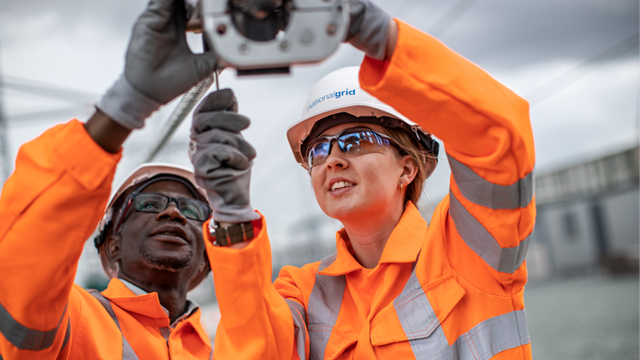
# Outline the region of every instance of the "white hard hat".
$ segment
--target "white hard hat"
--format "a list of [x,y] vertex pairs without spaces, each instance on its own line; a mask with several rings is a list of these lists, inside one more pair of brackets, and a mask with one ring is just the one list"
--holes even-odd
[[[146,182],[153,178],[158,178],[159,181],[164,180],[161,176],[166,176],[169,181],[172,177],[184,180],[189,184],[193,186],[201,200],[208,202],[206,191],[197,185],[195,179],[193,172],[187,168],[171,164],[159,163],[146,163],[139,166],[130,173],[113,195],[98,226],[98,234],[94,240],[95,245],[98,249],[103,269],[109,278],[117,277],[117,269],[113,269],[113,264],[110,264],[104,253],[101,249],[106,237],[106,231],[110,225],[117,210],[114,206],[118,199],[129,189]],[[200,274],[190,283],[190,289],[194,288],[205,278]]]
[[[346,122],[360,122],[373,123],[392,128],[402,128],[415,134],[417,138],[426,148],[437,156],[438,148],[438,143],[431,139],[430,133],[422,128],[414,122],[405,117],[392,107],[382,102],[362,89],[359,82],[359,66],[341,68],[334,71],[322,78],[313,88],[303,110],[300,120],[290,127],[287,131],[287,137],[296,161],[307,169],[307,164],[303,153],[306,140],[312,132],[324,131],[330,127]],[[341,113],[352,115],[342,121],[335,116]],[[324,119],[329,120],[322,128],[318,128],[319,122]]]

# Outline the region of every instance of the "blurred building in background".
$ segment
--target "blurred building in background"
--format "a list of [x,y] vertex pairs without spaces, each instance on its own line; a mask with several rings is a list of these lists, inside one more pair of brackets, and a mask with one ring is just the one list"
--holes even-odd
[[548,278],[600,272],[620,273],[638,271],[640,202],[639,187],[639,149],[637,146],[595,159],[537,175],[535,193],[538,213],[535,227],[527,258],[530,281],[543,280]]

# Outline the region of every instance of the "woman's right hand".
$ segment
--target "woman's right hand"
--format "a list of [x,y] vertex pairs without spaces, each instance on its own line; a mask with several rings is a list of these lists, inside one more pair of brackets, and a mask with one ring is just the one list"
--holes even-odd
[[210,94],[199,104],[194,112],[191,133],[191,141],[189,149],[190,158],[194,168],[196,182],[207,191],[208,197],[213,209],[213,219],[218,222],[240,223],[258,219],[260,215],[253,210],[250,203],[250,178],[252,162],[256,155],[255,149],[239,133],[250,125],[250,120],[246,117],[237,113],[238,107],[236,97],[231,89],[224,89]]

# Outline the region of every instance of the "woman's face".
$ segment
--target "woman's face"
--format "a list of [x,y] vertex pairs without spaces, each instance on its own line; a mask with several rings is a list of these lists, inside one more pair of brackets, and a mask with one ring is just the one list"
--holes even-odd
[[[310,174],[315,195],[319,205],[327,215],[343,222],[360,219],[364,216],[379,216],[403,206],[404,192],[408,183],[415,177],[416,170],[412,159],[407,156],[400,156],[395,148],[383,153],[372,153],[356,156],[346,156],[340,149],[335,140],[330,154],[325,162],[312,168]],[[321,135],[334,135],[344,130],[355,127],[368,127],[375,131],[386,134],[382,126],[356,123],[348,123],[335,126],[326,131]],[[402,178],[404,191],[401,191],[399,185]]]

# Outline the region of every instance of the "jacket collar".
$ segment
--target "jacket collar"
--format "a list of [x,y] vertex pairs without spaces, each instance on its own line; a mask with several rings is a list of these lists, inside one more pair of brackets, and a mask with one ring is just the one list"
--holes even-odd
[[[410,263],[415,261],[426,237],[427,229],[427,224],[413,203],[409,201],[401,218],[388,239],[382,254],[379,264],[390,263]],[[337,256],[334,262],[326,268],[318,273],[322,275],[330,275],[332,276],[343,275],[353,271],[363,269],[354,257],[346,232],[344,228],[336,233],[337,247]]]
[[170,324],[169,313],[160,303],[157,293],[149,293],[125,280],[114,278],[109,283],[107,289],[101,293],[112,302],[129,313],[142,323],[148,325],[158,327],[174,327],[180,321],[188,318],[198,310],[199,306],[194,302],[187,300],[187,309],[185,313],[175,320],[173,324]]

